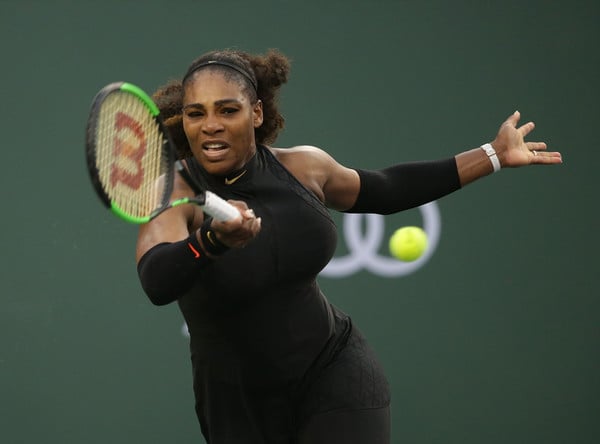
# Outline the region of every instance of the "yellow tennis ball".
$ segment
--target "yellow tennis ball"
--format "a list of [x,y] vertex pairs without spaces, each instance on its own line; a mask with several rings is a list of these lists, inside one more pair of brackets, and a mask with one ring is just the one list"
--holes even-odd
[[416,260],[424,253],[427,248],[428,242],[427,235],[422,228],[415,226],[406,226],[396,230],[389,239],[389,248],[391,255],[400,260],[408,262]]

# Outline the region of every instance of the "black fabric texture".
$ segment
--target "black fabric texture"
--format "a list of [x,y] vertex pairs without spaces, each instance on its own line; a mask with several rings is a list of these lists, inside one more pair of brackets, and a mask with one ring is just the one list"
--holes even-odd
[[344,212],[351,213],[367,213],[390,214],[416,207],[438,199],[461,188],[455,159],[452,157],[447,159],[405,163],[379,170],[370,170],[356,169],[360,177],[361,182],[359,194],[353,207]]
[[137,269],[140,282],[150,301],[155,305],[166,305],[176,300],[191,287],[199,269],[211,261],[200,245],[194,232],[186,239],[178,242],[157,244],[145,253],[138,263]]

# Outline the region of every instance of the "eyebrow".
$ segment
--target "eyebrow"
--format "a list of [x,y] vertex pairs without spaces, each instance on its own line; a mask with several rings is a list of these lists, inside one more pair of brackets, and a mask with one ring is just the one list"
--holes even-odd
[[[233,103],[237,104],[241,104],[241,102],[237,99],[221,99],[214,102],[215,107],[216,106],[220,106]],[[182,109],[185,110],[189,108],[204,108],[204,105],[200,103],[192,103],[184,106]]]

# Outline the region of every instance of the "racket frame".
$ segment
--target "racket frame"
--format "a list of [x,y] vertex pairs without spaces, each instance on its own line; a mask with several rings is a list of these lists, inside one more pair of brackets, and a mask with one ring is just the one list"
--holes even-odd
[[[108,84],[97,93],[93,100],[86,128],[86,162],[94,190],[104,205],[120,218],[130,223],[139,224],[147,223],[169,208],[191,203],[201,207],[215,218],[222,220],[228,220],[239,217],[239,211],[217,195],[203,188],[189,173],[181,160],[175,158],[175,149],[168,130],[163,123],[160,110],[151,98],[140,88],[133,84],[121,81]],[[110,199],[103,186],[97,166],[96,147],[96,136],[99,112],[102,104],[109,95],[119,91],[129,93],[141,100],[146,106],[158,125],[163,141],[162,151],[167,160],[167,170],[164,175],[166,180],[160,205],[148,216],[134,216],[126,212]],[[197,196],[178,199],[174,201],[169,201],[174,187],[174,176],[175,172],[179,173]]]
[[[126,82],[120,81],[111,83],[103,87],[96,95],[93,100],[86,128],[86,156],[87,166],[95,192],[106,207],[110,209],[115,215],[128,222],[136,224],[147,223],[159,214],[169,207],[169,200],[173,190],[174,182],[173,178],[175,155],[169,134],[160,117],[160,110],[150,97],[139,86]],[[163,191],[160,205],[149,216],[134,216],[125,211],[110,199],[103,186],[97,166],[96,147],[96,135],[99,116],[101,106],[108,96],[117,92],[128,93],[141,100],[155,120],[163,137],[163,155],[167,157],[165,177],[166,182]]]

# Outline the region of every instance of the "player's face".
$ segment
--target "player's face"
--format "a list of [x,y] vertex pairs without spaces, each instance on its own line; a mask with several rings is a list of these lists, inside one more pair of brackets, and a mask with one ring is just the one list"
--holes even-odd
[[262,102],[252,103],[242,87],[234,80],[228,80],[220,72],[209,70],[200,70],[188,83],[184,92],[183,105],[183,125],[192,153],[209,174],[225,175],[241,168],[250,160],[256,151],[256,144],[254,130],[262,124]]

